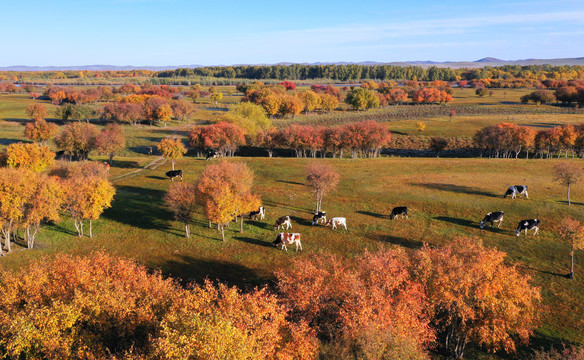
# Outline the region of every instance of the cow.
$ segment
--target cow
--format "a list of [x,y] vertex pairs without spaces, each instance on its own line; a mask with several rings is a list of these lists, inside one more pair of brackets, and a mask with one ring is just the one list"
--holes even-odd
[[407,207],[403,206],[404,207],[396,207],[394,208],[389,216],[391,220],[396,219],[398,215],[401,215],[402,218],[408,218],[408,211]]
[[347,218],[341,217],[333,217],[333,218],[326,222],[325,225],[325,226],[332,225],[332,229],[336,229],[337,226],[344,226],[345,230],[347,230],[346,219]]
[[180,177],[181,180],[183,180],[183,174],[182,170],[172,170],[165,173],[165,175],[171,179],[173,182],[175,177]]
[[527,237],[527,230],[534,230],[533,236],[534,235],[535,236],[538,232],[541,221],[537,219],[530,219],[526,220],[521,220],[518,224],[518,226],[516,230],[516,235],[519,236],[521,232],[521,231],[525,230],[525,234]]
[[510,186],[504,195],[504,198],[511,195],[513,200],[518,195],[522,195],[522,199],[524,197],[528,199],[528,193],[527,191],[528,187],[524,185],[513,185],[515,186]]
[[326,223],[326,212],[324,211],[317,211],[319,212],[315,212],[312,221],[312,225],[316,225],[320,220],[323,224]]
[[285,225],[287,230],[292,227],[291,223],[291,219],[290,216],[283,216],[275,220],[274,230],[279,230],[281,226],[283,229],[284,227]]
[[282,244],[282,250],[285,250],[287,253],[287,244],[295,244],[296,246],[296,251],[297,253],[299,247],[302,252],[301,238],[301,234],[299,233],[279,233],[276,239],[273,243],[276,248],[279,244]]
[[213,150],[209,150],[207,151],[206,160],[209,160],[215,158],[219,156],[219,153]]
[[265,207],[262,206],[261,205],[257,211],[251,211],[249,214],[249,219],[257,219],[258,215],[261,221],[265,219]]
[[494,222],[498,222],[498,227],[499,229],[503,219],[504,213],[503,211],[498,211],[494,212],[490,212],[486,214],[484,218],[480,223],[480,228],[483,229],[486,224],[490,223],[493,228],[494,226]]

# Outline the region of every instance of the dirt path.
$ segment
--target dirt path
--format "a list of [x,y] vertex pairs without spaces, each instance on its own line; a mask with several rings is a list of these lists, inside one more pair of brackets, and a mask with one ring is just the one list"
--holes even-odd
[[166,163],[168,161],[162,157],[157,157],[157,158],[150,162],[142,168],[123,174],[116,176],[111,179],[112,183],[114,183],[131,178],[137,176],[142,172],[146,170],[155,170],[160,166]]

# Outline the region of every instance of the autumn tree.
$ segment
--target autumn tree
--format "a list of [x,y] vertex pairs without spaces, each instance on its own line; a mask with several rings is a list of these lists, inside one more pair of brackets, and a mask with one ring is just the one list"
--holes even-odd
[[184,121],[189,119],[196,111],[195,107],[193,103],[182,100],[176,100],[171,102],[171,109],[174,116],[180,121]]
[[[33,189],[32,185],[32,181],[34,177],[34,173],[26,169],[20,169],[0,168],[0,229],[5,241],[4,245],[7,251],[11,252],[11,245],[12,233],[21,221],[24,215],[26,205],[30,199],[31,194]],[[2,247],[0,241],[0,254],[2,254]]]
[[47,144],[49,140],[55,137],[59,130],[58,126],[55,124],[46,122],[43,118],[32,121],[26,124],[24,133],[26,137],[43,145]]
[[106,104],[102,110],[101,117],[107,120],[116,121],[122,123],[128,123],[133,126],[137,125],[140,121],[145,119],[146,116],[142,105],[136,103],[116,102]]
[[570,205],[570,190],[571,186],[581,181],[582,175],[582,169],[570,163],[560,163],[554,167],[554,178],[556,182],[567,187],[567,193],[568,205]]
[[80,175],[69,178],[64,182],[64,208],[73,219],[79,237],[84,236],[84,221],[89,220],[89,236],[93,238],[92,227],[93,220],[97,220],[105,209],[111,207],[111,202],[115,193],[115,189],[110,181],[98,176],[85,176]]
[[24,168],[35,172],[39,172],[43,171],[49,167],[54,163],[55,153],[51,151],[48,146],[41,145],[34,143],[14,143],[9,145],[6,151],[6,163],[9,167],[18,168]]
[[182,158],[187,151],[186,147],[184,145],[181,140],[175,137],[169,137],[164,139],[157,145],[157,149],[159,150],[163,157],[171,160],[172,168],[174,171],[175,167],[175,161]]
[[45,105],[38,103],[34,103],[29,105],[26,109],[26,113],[30,119],[35,120],[41,120],[46,118],[48,113]]
[[345,103],[349,104],[356,110],[362,110],[379,107],[379,98],[370,90],[363,88],[355,88],[347,94],[345,99]]
[[306,113],[314,111],[319,105],[320,104],[320,100],[319,95],[312,91],[303,91],[298,93],[297,92],[297,97],[302,101],[303,105],[303,111]]
[[416,252],[414,266],[412,270],[419,282],[425,285],[428,302],[427,310],[432,319],[432,325],[437,330],[440,347],[457,358],[462,358],[466,346],[470,341],[493,351],[503,350],[509,352],[515,351],[518,341],[527,342],[537,323],[538,308],[541,298],[539,289],[529,285],[529,277],[520,275],[514,267],[504,265],[505,253],[500,251],[483,246],[479,240],[466,238],[458,238],[444,247],[433,249],[426,246]]
[[312,188],[315,195],[316,205],[315,211],[321,211],[322,200],[325,194],[335,189],[339,182],[340,176],[333,167],[325,163],[314,163],[306,166],[306,177],[307,185]]
[[217,102],[223,99],[223,93],[221,92],[212,92],[211,97],[211,99],[215,101],[215,104],[219,103]]
[[416,127],[421,135],[423,131],[424,131],[426,127],[426,123],[422,122],[423,121],[419,121],[416,123]]
[[262,106],[249,102],[241,102],[229,108],[229,110],[220,118],[227,122],[238,126],[245,130],[246,134],[252,138],[260,131],[269,129],[272,125],[272,121],[266,115],[266,113]]
[[320,358],[349,359],[427,359],[426,349],[434,340],[434,332],[425,313],[426,299],[423,286],[415,282],[409,269],[410,261],[405,252],[398,250],[384,250],[377,253],[366,253],[352,260],[332,255],[322,255],[299,259],[290,268],[276,272],[278,280],[278,289],[284,303],[291,308],[294,317],[309,324],[322,342]]
[[175,182],[170,187],[165,196],[165,202],[171,209],[175,215],[175,219],[184,223],[185,229],[185,236],[190,239],[190,224],[193,220],[197,205],[196,198],[196,189],[193,184],[186,182]]
[[122,126],[114,124],[109,124],[97,135],[95,143],[95,147],[97,151],[101,154],[106,154],[109,158],[109,162],[110,166],[113,165],[113,159],[116,153],[120,152],[125,148],[126,144],[126,138],[124,130]]
[[328,94],[321,94],[320,97],[320,108],[324,111],[328,113],[334,110],[338,107],[339,103],[338,99],[336,96]]
[[412,97],[412,101],[416,103],[437,103],[444,104],[453,100],[452,96],[445,91],[434,88],[424,88],[414,91]]
[[71,123],[64,126],[62,132],[55,137],[55,142],[58,148],[59,149],[68,152],[71,158],[75,158],[83,160],[87,160],[90,151],[95,148],[95,142],[99,132],[98,128],[94,124],[75,122],[77,123]]
[[531,101],[537,105],[551,103],[557,101],[553,91],[547,90],[538,90],[523,96],[520,99],[522,103],[527,103]]
[[67,103],[58,107],[57,108],[55,114],[56,117],[64,121],[71,120],[75,120],[80,121],[84,120],[88,121],[92,117],[94,113],[93,109],[89,106],[85,105],[78,105]]
[[212,149],[219,152],[223,156],[233,156],[238,147],[246,144],[245,133],[243,128],[235,124],[229,123],[226,121],[219,121],[221,122],[208,126],[194,127],[189,136],[191,146],[198,149]]
[[222,233],[222,238],[225,242],[224,232],[224,228],[226,224],[232,221],[234,217],[241,216],[241,226],[240,231],[243,232],[243,214],[256,210],[261,204],[259,197],[252,193],[254,174],[245,164],[239,163],[232,163],[224,161],[217,164],[209,165],[204,169],[199,178],[197,184],[197,198],[200,204],[204,206],[206,216],[211,223],[217,223]]
[[62,185],[56,177],[39,174],[33,176],[29,176],[27,180],[30,181],[31,190],[28,194],[25,204],[22,218],[19,225],[24,228],[24,238],[29,249],[33,248],[42,222],[52,221],[57,222],[60,220],[60,211],[63,200],[63,192]]
[[584,228],[580,222],[572,218],[565,217],[561,222],[559,228],[559,233],[561,238],[565,241],[569,243],[571,248],[570,253],[571,260],[570,267],[570,272],[568,275],[569,278],[574,278],[574,254],[575,250],[579,250],[584,249]]
[[277,128],[273,127],[266,131],[262,131],[258,132],[256,140],[257,145],[266,149],[270,158],[273,156],[274,149],[282,143],[282,139],[280,131]]

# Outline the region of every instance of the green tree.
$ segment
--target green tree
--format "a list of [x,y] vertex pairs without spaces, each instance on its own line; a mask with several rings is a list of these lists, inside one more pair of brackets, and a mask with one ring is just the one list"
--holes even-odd
[[345,99],[345,103],[351,105],[355,109],[359,111],[360,110],[379,107],[380,103],[379,99],[374,92],[370,90],[362,88],[355,88],[348,93]]

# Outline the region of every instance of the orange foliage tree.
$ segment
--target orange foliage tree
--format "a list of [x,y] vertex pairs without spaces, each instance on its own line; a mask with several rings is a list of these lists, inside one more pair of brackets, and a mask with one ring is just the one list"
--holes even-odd
[[48,146],[44,146],[34,143],[14,143],[9,145],[6,151],[6,162],[9,167],[18,168],[25,168],[37,172],[43,171],[49,167],[54,163],[55,153],[52,152]]
[[581,179],[583,174],[581,168],[570,163],[561,163],[554,166],[554,178],[556,182],[567,187],[567,195],[568,205],[571,205],[570,198],[570,192],[571,186],[577,184]]
[[96,136],[95,147],[99,153],[108,155],[109,161],[110,166],[113,165],[113,159],[116,153],[120,152],[125,148],[126,144],[126,138],[124,130],[122,126],[114,124],[109,124]]
[[35,120],[45,119],[47,115],[47,109],[45,105],[37,103],[34,103],[29,105],[26,109],[26,113],[29,117],[30,119]]
[[157,149],[159,150],[163,157],[170,159],[172,165],[172,169],[175,170],[175,161],[182,158],[187,151],[186,147],[184,145],[180,139],[172,137],[167,137],[169,138],[162,139],[160,143],[157,145]]
[[338,184],[341,176],[335,171],[333,167],[325,163],[315,163],[307,166],[306,169],[306,177],[307,185],[312,188],[315,195],[316,203],[316,207],[315,211],[321,211],[321,207],[323,195],[335,189]]
[[244,164],[240,163],[232,163],[224,161],[217,164],[210,165],[205,168],[201,174],[196,185],[197,191],[197,198],[200,204],[204,206],[205,213],[210,223],[217,223],[222,233],[222,238],[225,242],[224,229],[225,225],[231,221],[237,216],[241,216],[241,227],[240,231],[243,232],[243,214],[257,209],[261,204],[259,197],[252,193],[253,178],[254,178],[253,172]]
[[24,133],[26,137],[32,140],[40,143],[44,145],[58,133],[58,126],[52,123],[48,123],[43,119],[37,119],[33,121],[26,124]]
[[493,351],[502,350],[509,352],[515,351],[517,340],[527,342],[537,323],[537,314],[541,296],[538,288],[532,287],[529,283],[529,277],[520,275],[515,268],[504,264],[505,253],[484,247],[479,240],[464,238],[457,238],[449,245],[436,249],[425,247],[415,253],[416,261],[412,271],[420,283],[424,284],[427,290],[428,310],[442,348],[457,358],[462,358],[467,343],[473,342]]
[[570,244],[571,248],[570,253],[571,261],[570,272],[568,276],[570,278],[574,278],[574,251],[578,249],[584,249],[584,228],[580,222],[574,219],[570,218],[564,218],[560,224],[559,229],[559,233],[562,239]]
[[394,359],[426,359],[425,349],[431,344],[434,338],[434,333],[430,326],[430,320],[425,311],[425,300],[424,287],[414,281],[409,270],[409,260],[404,251],[396,250],[388,250],[373,254],[367,252],[353,261],[332,255],[326,256],[321,255],[297,260],[293,266],[286,270],[277,272],[278,284],[284,303],[292,309],[293,319],[304,321],[314,329],[322,342],[323,358]]
[[90,151],[95,148],[95,141],[99,131],[95,125],[87,123],[75,122],[64,126],[63,131],[56,136],[55,141],[58,148],[69,153],[70,157],[74,157],[83,160],[87,160]]
[[185,236],[190,239],[190,224],[193,220],[194,215],[196,211],[197,202],[196,201],[196,189],[194,185],[186,182],[175,182],[170,187],[165,196],[165,202],[175,214],[175,219],[184,223],[185,227]]
[[414,92],[412,98],[413,102],[420,103],[445,103],[449,102],[453,100],[452,96],[445,91],[434,88],[424,88]]

